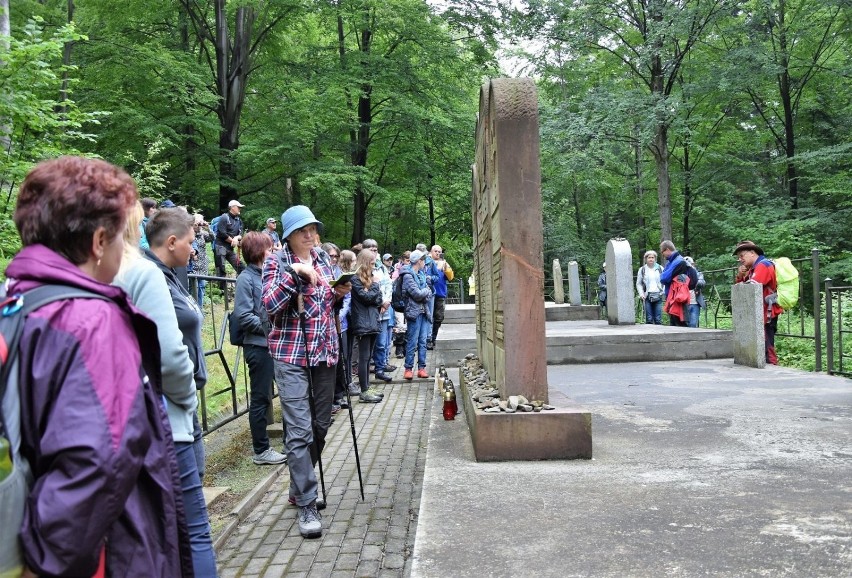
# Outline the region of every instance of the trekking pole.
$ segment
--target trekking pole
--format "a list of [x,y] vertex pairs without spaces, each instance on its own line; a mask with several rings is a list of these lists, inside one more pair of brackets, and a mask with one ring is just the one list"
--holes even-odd
[[314,446],[317,456],[323,500],[326,501],[326,493],[323,468],[317,432],[315,400],[314,402],[312,378],[308,349],[308,343],[306,323],[307,315],[304,308],[304,297],[300,289],[297,299],[298,310],[302,335],[304,340],[306,353],[305,355],[308,385],[308,398],[312,421],[312,429]]
[[[348,411],[350,423],[357,470],[358,475],[361,499],[364,500],[364,495],[363,482],[358,449],[357,444],[357,440],[355,424],[352,407],[351,395],[349,389],[349,383],[345,383],[345,388],[347,399]],[[346,375],[346,382],[352,376]],[[338,318],[337,323],[339,329],[340,324]],[[344,366],[344,373],[346,372],[345,365]]]

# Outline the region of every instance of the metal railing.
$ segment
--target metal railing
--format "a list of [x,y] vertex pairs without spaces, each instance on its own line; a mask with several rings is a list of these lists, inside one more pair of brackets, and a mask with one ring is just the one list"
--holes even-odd
[[[248,413],[249,388],[247,381],[247,373],[241,347],[231,346],[228,337],[228,314],[232,308],[232,298],[236,282],[236,278],[189,274],[190,293],[197,301],[199,281],[206,282],[203,306],[204,322],[202,328],[203,340],[213,345],[204,351],[209,373],[211,361],[221,365],[227,381],[223,384],[214,384],[209,379],[206,386],[200,392],[200,415],[202,431],[205,435]],[[228,360],[228,355],[233,355],[233,361]],[[242,384],[238,383],[242,372]],[[227,396],[227,401],[222,401],[223,396]],[[212,408],[219,408],[215,412]]]
[[852,286],[832,286],[832,279],[826,279],[824,284],[826,299],[826,364],[828,373],[852,377],[852,367],[845,361],[852,356],[852,311]]

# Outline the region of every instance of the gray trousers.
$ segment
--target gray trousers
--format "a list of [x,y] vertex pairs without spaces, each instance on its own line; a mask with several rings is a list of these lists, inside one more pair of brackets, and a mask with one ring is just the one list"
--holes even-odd
[[314,443],[314,435],[308,395],[308,369],[311,373],[316,414],[316,432],[320,454],[324,446],[326,434],[330,426],[332,401],[335,382],[336,367],[323,365],[307,368],[275,360],[275,377],[279,387],[286,433],[286,447],[290,477],[290,495],[294,497],[298,506],[307,506],[317,499],[318,491],[317,477],[314,470],[318,457]]

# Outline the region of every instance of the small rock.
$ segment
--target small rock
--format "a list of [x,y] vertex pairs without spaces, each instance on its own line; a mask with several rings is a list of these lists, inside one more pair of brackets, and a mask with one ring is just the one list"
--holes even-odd
[[502,410],[498,407],[489,407],[484,410],[485,413],[500,413]]
[[495,401],[497,401],[498,405],[501,409],[506,410],[508,407],[508,402],[505,400],[499,400],[499,399]]
[[541,412],[542,410],[542,406],[533,406],[533,411],[536,412]]
[[504,411],[507,413],[515,413],[516,411],[514,408],[508,407],[503,410]]
[[519,404],[517,409],[524,412],[532,412],[533,410],[534,409],[532,405],[526,404]]
[[529,401],[524,396],[520,395],[516,397],[518,397],[518,401],[519,405],[528,405],[529,403]]
[[541,407],[545,410],[555,410],[556,408],[557,407],[547,404],[545,404]]
[[517,409],[517,408],[520,403],[520,401],[519,396],[509,396],[508,399],[508,404],[511,409]]

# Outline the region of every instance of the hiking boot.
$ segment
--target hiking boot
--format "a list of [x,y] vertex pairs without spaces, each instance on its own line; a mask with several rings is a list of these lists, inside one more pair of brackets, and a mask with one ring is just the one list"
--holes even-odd
[[316,502],[306,506],[299,507],[299,513],[298,522],[300,534],[305,538],[318,538],[322,536],[322,529],[321,516],[318,511]]
[[381,372],[377,372],[375,375],[375,379],[383,381],[388,382],[392,381],[392,377],[391,377],[386,374]]
[[374,387],[369,387],[366,391],[372,395],[382,398],[384,398],[384,392]]
[[429,376],[427,371],[425,368],[421,368],[418,370],[417,377],[420,378],[428,378]]
[[381,402],[383,398],[372,394],[368,391],[364,391],[359,394],[359,400],[363,403],[377,403]]
[[270,447],[262,453],[253,455],[253,463],[257,465],[274,465],[287,463],[287,456],[279,452]]
[[389,373],[395,371],[397,368],[397,366],[389,364],[385,366],[384,371],[385,373]]
[[412,380],[413,378],[413,370],[408,368],[406,368],[404,372],[404,376],[403,376],[405,380]]
[[[315,501],[316,507],[318,511],[323,511],[326,507],[326,503],[321,497],[317,497]],[[288,503],[292,505],[296,506],[296,500],[294,496],[288,496]]]

